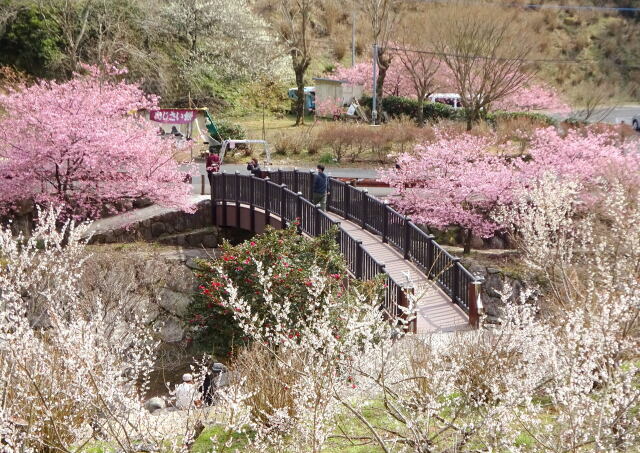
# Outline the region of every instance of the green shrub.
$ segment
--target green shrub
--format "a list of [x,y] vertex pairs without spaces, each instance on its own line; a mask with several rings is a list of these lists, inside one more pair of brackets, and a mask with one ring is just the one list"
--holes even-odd
[[[396,96],[389,96],[382,99],[382,108],[388,115],[394,118],[399,118],[403,116],[407,116],[417,120],[418,104],[417,100],[409,98]],[[436,122],[442,119],[458,119],[465,116],[461,110],[457,110],[445,104],[429,102],[424,102],[423,107],[424,117],[425,121],[429,121]],[[361,105],[372,108],[372,97],[364,96],[360,101]]]
[[335,160],[332,154],[330,153],[324,153],[320,156],[319,161],[320,163],[325,164],[331,164],[335,162]]
[[557,121],[553,118],[547,115],[539,113],[527,112],[494,111],[483,116],[485,120],[494,127],[501,121],[510,120],[518,120],[525,119],[535,123],[539,123],[546,126],[556,125]]
[[247,133],[244,127],[239,124],[226,120],[216,120],[215,123],[217,128],[220,135],[224,139],[246,139]]

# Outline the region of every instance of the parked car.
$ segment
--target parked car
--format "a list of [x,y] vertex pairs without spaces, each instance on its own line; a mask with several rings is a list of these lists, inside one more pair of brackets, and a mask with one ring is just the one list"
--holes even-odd
[[640,115],[639,115],[632,117],[632,124],[635,130],[640,132]]

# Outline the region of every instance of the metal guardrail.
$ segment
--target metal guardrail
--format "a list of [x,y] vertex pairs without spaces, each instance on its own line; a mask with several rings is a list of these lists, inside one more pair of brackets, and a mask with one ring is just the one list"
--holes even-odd
[[[399,305],[407,305],[404,285],[394,280],[385,270],[385,266],[368,253],[361,243],[340,227],[340,222],[335,221],[311,202],[314,172],[278,171],[265,172],[265,179],[247,175],[219,173],[213,175],[211,191],[214,210],[214,224],[229,225],[225,207],[228,203],[247,204],[253,213],[254,208],[262,209],[267,219],[272,215],[279,217],[285,223],[297,221],[302,232],[311,236],[320,235],[334,226],[338,227],[337,240],[351,272],[358,279],[368,280],[385,273],[385,295],[383,307],[392,317],[400,315]],[[401,252],[406,260],[410,260],[432,280],[460,307],[467,313],[471,324],[476,325],[478,320],[478,299],[481,280],[472,274],[460,263],[460,259],[451,255],[438,244],[433,237],[382,201],[361,190],[341,181],[329,179],[327,209],[381,237],[382,242],[389,244]],[[215,219],[217,203],[222,203],[222,219]],[[237,215],[235,226],[240,224],[238,208]]]

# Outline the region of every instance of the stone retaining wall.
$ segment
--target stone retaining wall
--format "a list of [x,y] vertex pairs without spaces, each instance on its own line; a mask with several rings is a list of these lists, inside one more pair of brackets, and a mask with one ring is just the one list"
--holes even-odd
[[103,231],[98,230],[91,238],[91,243],[100,244],[142,241],[149,242],[155,241],[170,245],[184,245],[196,247],[201,245],[210,248],[216,246],[219,231],[216,227],[212,227],[211,212],[211,200],[204,200],[197,204],[196,213],[190,214],[180,211],[173,211],[162,213],[152,217],[141,220],[132,219],[131,223]]

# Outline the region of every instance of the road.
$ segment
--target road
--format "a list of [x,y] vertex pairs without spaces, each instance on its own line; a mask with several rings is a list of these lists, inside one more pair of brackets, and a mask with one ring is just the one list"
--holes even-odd
[[[603,122],[613,124],[618,124],[623,121],[631,126],[632,116],[640,117],[640,105],[628,104],[630,105],[624,105],[612,107],[608,107],[596,109],[589,120],[591,122]],[[561,116],[552,114],[551,116],[558,119],[563,119],[567,117],[565,114]],[[579,112],[577,111],[568,116],[574,116],[580,117]]]
[[[368,178],[377,179],[377,171],[374,169],[350,168],[333,168],[329,165],[325,170],[329,176],[338,177]],[[224,164],[221,169],[228,173],[233,173],[237,171],[241,174],[250,174],[246,169],[246,165],[234,164]],[[391,189],[383,187],[372,187],[367,189],[373,196],[384,197],[391,193]],[[203,162],[198,162],[197,164],[200,175],[205,177],[205,195],[210,193],[207,180],[205,167]],[[192,182],[194,194],[200,194],[202,187],[202,178],[195,175]],[[293,170],[295,167],[279,167],[283,170]],[[308,171],[312,168],[297,168],[301,171]]]
[[[325,171],[329,176],[340,177],[367,178],[377,178],[377,171],[374,169],[352,168],[335,168],[330,165],[326,165]],[[222,164],[222,170],[228,173],[233,173],[237,171],[241,174],[250,174],[246,169],[246,164]],[[203,162],[198,162],[197,164],[201,175],[206,175],[205,166]],[[283,170],[294,170],[293,166],[286,166],[278,167],[272,166],[270,170],[276,170],[279,168]],[[297,167],[299,171],[308,171],[316,169],[311,167],[300,168],[302,167]]]

